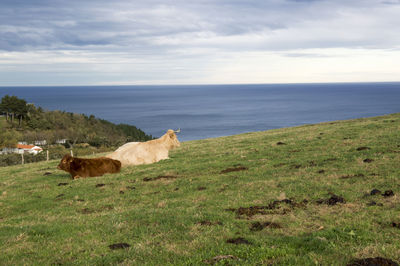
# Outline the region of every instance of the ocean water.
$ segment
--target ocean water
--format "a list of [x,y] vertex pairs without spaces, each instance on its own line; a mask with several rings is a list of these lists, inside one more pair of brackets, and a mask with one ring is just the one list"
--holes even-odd
[[125,123],[134,125],[156,137],[161,136],[168,129],[182,129],[178,137],[181,141],[201,139],[238,134],[246,132],[259,131],[321,122],[374,116],[400,112],[400,82],[389,83],[342,83],[320,84],[281,84],[247,85],[189,85],[167,86],[84,86],[62,87],[0,87],[0,97],[7,94],[17,96],[48,110],[63,110],[69,112],[92,114],[99,118],[105,119],[115,123]]

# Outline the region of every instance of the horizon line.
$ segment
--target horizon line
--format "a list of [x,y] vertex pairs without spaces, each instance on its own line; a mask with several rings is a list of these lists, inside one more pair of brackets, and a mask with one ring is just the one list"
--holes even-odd
[[347,81],[315,82],[290,82],[284,83],[280,82],[272,83],[199,83],[195,84],[191,83],[173,84],[104,84],[82,85],[0,85],[0,88],[7,88],[30,87],[99,87],[114,86],[118,87],[131,86],[149,86],[147,87],[156,86],[217,86],[236,85],[240,86],[241,85],[279,85],[302,84],[346,84],[365,83],[363,84],[372,83],[400,83],[400,80],[396,81]]

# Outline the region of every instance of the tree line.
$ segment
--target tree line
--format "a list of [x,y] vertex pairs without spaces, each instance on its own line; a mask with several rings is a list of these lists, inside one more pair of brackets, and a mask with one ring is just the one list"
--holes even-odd
[[27,104],[26,100],[18,98],[19,97],[6,95],[1,99],[0,106],[0,111],[6,115],[6,119],[8,122],[10,118],[12,123],[13,123],[16,116],[19,120],[19,126],[21,126],[21,122],[23,118],[27,115],[29,109],[29,105]]
[[[58,140],[66,139],[66,147],[71,148],[80,143],[85,143],[91,146],[98,147],[114,147],[130,141],[146,141],[154,138],[135,126],[124,124],[115,124],[105,120],[97,118],[93,115],[88,116],[84,114],[80,114],[62,111],[48,111],[33,104],[29,104],[23,99],[13,96],[6,95],[1,99],[0,106],[0,112],[4,115],[6,119],[0,120],[0,149],[4,147],[15,147],[18,141],[24,141],[31,143],[38,141],[46,140],[47,145],[55,144]],[[18,118],[18,124],[14,121]]]

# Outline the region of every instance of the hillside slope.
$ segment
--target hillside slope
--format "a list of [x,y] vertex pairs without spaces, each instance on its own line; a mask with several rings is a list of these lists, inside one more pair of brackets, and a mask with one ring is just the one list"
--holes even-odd
[[180,148],[170,153],[170,159],[150,165],[124,168],[120,174],[71,181],[68,174],[56,169],[58,161],[0,168],[0,261],[5,264],[95,264],[164,265],[168,263],[176,265],[224,263],[250,265],[254,264],[305,265],[317,264],[330,265],[344,265],[357,258],[380,257],[400,262],[400,113],[386,116],[318,124],[182,143]]

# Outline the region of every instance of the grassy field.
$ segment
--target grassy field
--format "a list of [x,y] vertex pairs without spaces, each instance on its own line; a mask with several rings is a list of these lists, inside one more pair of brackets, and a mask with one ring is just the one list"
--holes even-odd
[[387,116],[319,124],[182,143],[180,148],[170,153],[170,159],[155,164],[124,168],[119,174],[84,179],[70,180],[68,174],[56,169],[57,161],[0,168],[0,264],[11,265],[34,264],[49,264],[201,265],[206,264],[259,265],[346,265],[354,259],[378,257],[400,262],[400,113]]

